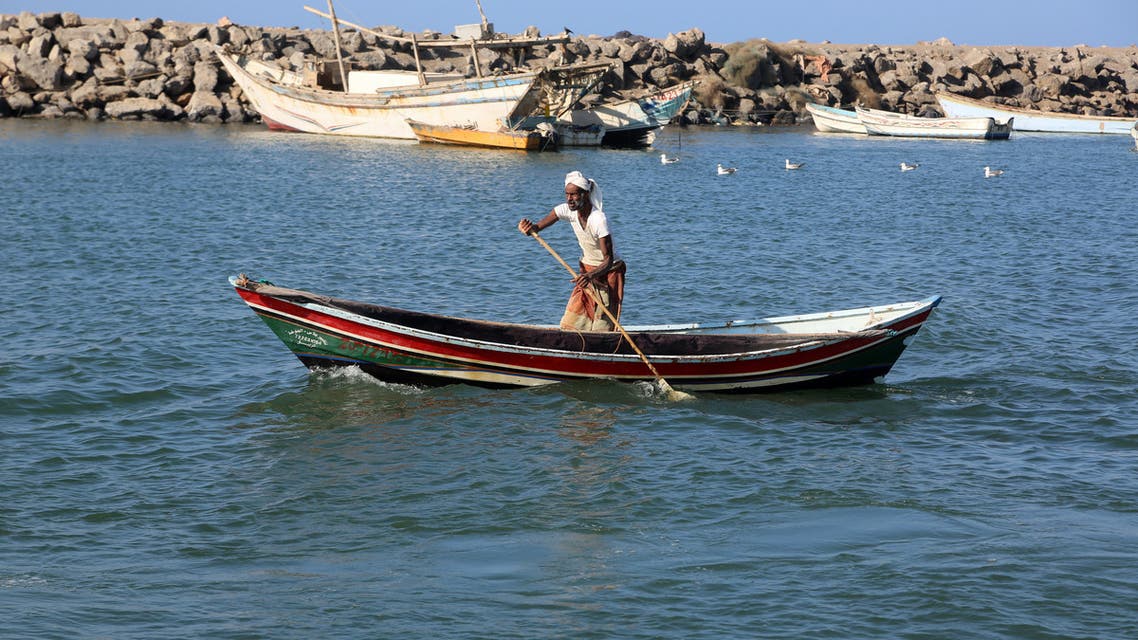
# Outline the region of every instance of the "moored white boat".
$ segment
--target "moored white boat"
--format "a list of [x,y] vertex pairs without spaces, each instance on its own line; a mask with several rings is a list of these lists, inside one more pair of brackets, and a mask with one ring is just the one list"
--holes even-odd
[[855,108],[859,119],[865,127],[868,134],[901,137],[917,137],[955,139],[1008,139],[1012,129],[1012,119],[1001,123],[990,117],[962,118],[928,118],[860,107]]
[[1015,129],[1019,131],[1071,133],[1127,134],[1138,121],[1136,117],[1093,116],[1043,111],[1013,107],[938,91],[935,95],[947,117],[989,117],[999,119],[1015,118]]
[[475,65],[476,78],[466,78],[459,74],[426,72],[421,63],[419,49],[434,47],[469,49],[476,57],[478,49],[519,49],[567,42],[569,34],[547,37],[488,38],[484,33],[464,39],[441,41],[420,41],[362,27],[306,6],[307,11],[331,19],[339,46],[339,24],[378,38],[410,44],[414,53],[416,70],[349,71],[343,59],[339,59],[339,79],[322,78],[309,64],[303,72],[276,69],[264,63],[214,46],[216,54],[270,129],[339,135],[411,139],[416,137],[408,122],[493,133],[503,129],[518,130],[517,122],[537,113],[561,115],[601,78],[609,63],[584,63],[484,77],[480,65]]
[[556,150],[556,134],[551,130],[517,131],[503,128],[496,131],[488,131],[467,127],[429,124],[408,120],[409,125],[420,142],[489,148],[535,151],[550,149]]
[[444,82],[422,86],[418,84],[380,88],[368,93],[349,93],[275,81],[264,74],[250,73],[246,57],[231,54],[218,48],[217,54],[226,69],[238,84],[268,127],[274,129],[326,134],[406,139],[416,139],[406,120],[412,120],[443,124],[468,124],[483,130],[497,130],[538,78],[538,72]]
[[817,130],[826,133],[844,133],[867,134],[866,128],[859,119],[856,112],[814,103],[806,103],[806,109],[810,114]]
[[574,109],[561,117],[560,124],[569,124],[577,127],[599,125],[605,128],[603,144],[611,146],[647,146],[652,143],[655,131],[668,124],[684,107],[689,101],[695,82],[688,81],[647,95],[606,103],[587,109]]

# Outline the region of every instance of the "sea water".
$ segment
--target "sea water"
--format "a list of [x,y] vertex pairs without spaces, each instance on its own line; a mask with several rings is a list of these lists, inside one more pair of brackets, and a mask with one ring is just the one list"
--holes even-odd
[[[1138,638],[1138,270],[1138,156],[1129,137],[1014,134],[1007,142],[901,140],[815,134],[811,129],[665,129],[652,150],[572,149],[544,154],[457,149],[400,142],[273,133],[256,126],[49,122],[0,120],[3,303],[0,370],[0,636],[8,638],[868,638]],[[571,285],[559,264],[515,227],[520,217],[540,218],[562,199],[563,174],[578,169],[601,184],[618,251],[629,264],[625,322],[632,324],[749,319],[944,296],[943,303],[882,385],[737,397],[704,394],[676,404],[640,386],[598,381],[501,392],[464,386],[428,389],[381,384],[357,372],[309,374],[234,293],[225,278],[241,272],[285,286],[435,313],[517,322],[556,323]],[[556,225],[543,234],[570,261],[578,255],[571,230]],[[735,175],[717,176],[716,163],[739,168]],[[983,166],[1006,170],[985,180]]]

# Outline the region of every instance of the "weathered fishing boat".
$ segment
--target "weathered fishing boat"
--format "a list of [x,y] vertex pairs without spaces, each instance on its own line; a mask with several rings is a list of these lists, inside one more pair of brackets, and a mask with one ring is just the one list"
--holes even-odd
[[806,109],[811,115],[816,128],[819,132],[834,133],[846,133],[867,134],[865,125],[861,123],[856,112],[829,106],[812,103],[806,103]]
[[1022,131],[1064,133],[1126,134],[1138,122],[1138,118],[1128,117],[1092,116],[1044,111],[1013,107],[938,91],[935,95],[947,117],[989,117],[1003,120],[1015,117],[1015,130]]
[[495,37],[488,39],[423,40],[391,35],[355,24],[306,6],[306,11],[331,19],[338,43],[341,24],[374,37],[410,45],[414,53],[416,70],[350,70],[341,56],[338,60],[339,74],[319,71],[312,62],[301,72],[279,69],[215,45],[215,53],[270,129],[328,134],[406,139],[416,139],[408,121],[495,132],[504,126],[516,130],[515,123],[534,114],[563,114],[586,91],[597,84],[609,66],[606,62],[569,65],[484,77],[478,64],[473,65],[477,78],[450,73],[427,73],[420,64],[420,49],[443,47],[467,49],[477,61],[479,49],[519,51],[532,47],[568,42],[568,34],[545,37]]
[[495,131],[485,131],[469,126],[465,127],[459,126],[435,125],[408,120],[408,124],[420,142],[468,146],[536,151],[556,148],[556,137],[551,127],[548,131],[533,130],[529,131],[500,128]]
[[[563,78],[577,74],[599,77],[598,65],[580,65],[492,77],[455,79],[448,75],[424,76],[425,84],[418,84],[416,73],[383,71],[373,72],[350,72],[348,80],[349,92],[338,91],[296,84],[295,75],[286,77],[287,82],[277,82],[267,73],[256,74],[249,72],[250,59],[218,49],[217,55],[270,129],[327,134],[404,139],[416,139],[408,120],[451,126],[468,126],[485,131],[497,131],[506,121],[517,118],[518,111],[539,108],[540,99],[527,100],[527,95],[550,96],[565,91],[574,101],[580,93],[575,86],[566,90],[558,84]],[[352,86],[368,85],[366,90],[351,92]]]
[[[602,378],[630,382],[654,380],[654,376],[620,333],[564,331],[554,327],[473,320],[404,310],[333,297],[252,281],[243,275],[229,278],[237,293],[303,363],[313,369],[355,366],[381,380],[409,384],[436,385],[463,383],[492,387],[524,387]],[[941,299],[935,297],[920,301],[710,326],[695,324],[626,327],[634,342],[673,387],[689,391],[752,392],[805,387],[829,387],[868,384],[887,374]]]
[[1007,140],[1012,130],[1012,120],[1000,121],[990,117],[944,118],[928,118],[864,108],[859,106],[855,108],[859,120],[865,127],[868,134],[886,136],[961,139]]
[[684,107],[690,99],[696,81],[688,81],[662,90],[609,103],[603,103],[592,108],[572,110],[560,118],[560,123],[581,127],[600,125],[604,128],[602,144],[608,146],[647,146],[651,144],[655,131],[668,124]]

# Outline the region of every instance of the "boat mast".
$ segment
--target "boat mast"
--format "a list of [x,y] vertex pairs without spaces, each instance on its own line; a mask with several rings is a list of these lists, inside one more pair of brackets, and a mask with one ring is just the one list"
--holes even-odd
[[[453,48],[463,46],[470,46],[473,55],[477,77],[482,78],[477,52],[477,48],[502,49],[510,49],[516,47],[528,47],[547,44],[563,44],[569,40],[568,33],[558,36],[527,38],[506,38],[487,40],[479,40],[472,38],[466,40],[424,41],[420,43],[414,33],[410,38],[395,36],[361,26],[305,5],[304,10],[322,17],[331,19],[336,30],[337,44],[337,52],[340,56],[338,25],[342,24],[355,29],[362,33],[367,33],[377,37],[396,42],[410,43],[413,49],[420,86],[424,86],[426,83],[419,50],[424,47],[446,47]],[[484,25],[488,26],[488,21],[482,11],[480,2],[476,0]],[[329,0],[329,9],[331,10],[331,0]],[[343,67],[341,61],[341,72],[343,75]],[[345,91],[347,84],[345,79]]]
[[476,0],[476,4],[481,17],[481,22],[483,34],[486,34],[487,28],[489,23],[487,18],[483,10],[480,0]]
[[[409,38],[400,38],[369,29],[337,18],[334,13],[327,14],[308,6],[304,6],[304,10],[319,16],[331,19],[336,37],[338,55],[340,55],[339,34],[338,25],[342,24],[356,29],[362,33],[368,33],[376,36],[394,41],[411,43],[413,49],[420,86],[424,86],[426,82],[420,59],[418,42],[414,34]],[[332,1],[328,0],[329,10],[332,11]],[[341,59],[341,72],[343,75],[343,64]],[[345,79],[345,92],[347,84]]]
[[339,22],[336,17],[332,0],[327,0],[330,15],[334,33],[338,63],[342,84],[343,91],[348,93],[348,86],[343,57],[339,26]]

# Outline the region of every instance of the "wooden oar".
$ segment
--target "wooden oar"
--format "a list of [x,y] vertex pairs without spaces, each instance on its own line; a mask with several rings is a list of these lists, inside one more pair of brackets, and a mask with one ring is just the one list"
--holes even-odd
[[[599,296],[592,287],[585,287],[585,291],[589,294],[597,305],[613,323],[651,372],[668,399],[672,401],[690,400],[695,399],[693,395],[675,389],[666,381],[624,328],[617,319],[602,302]],[[535,230],[529,234],[533,237],[575,278],[579,275]]]

